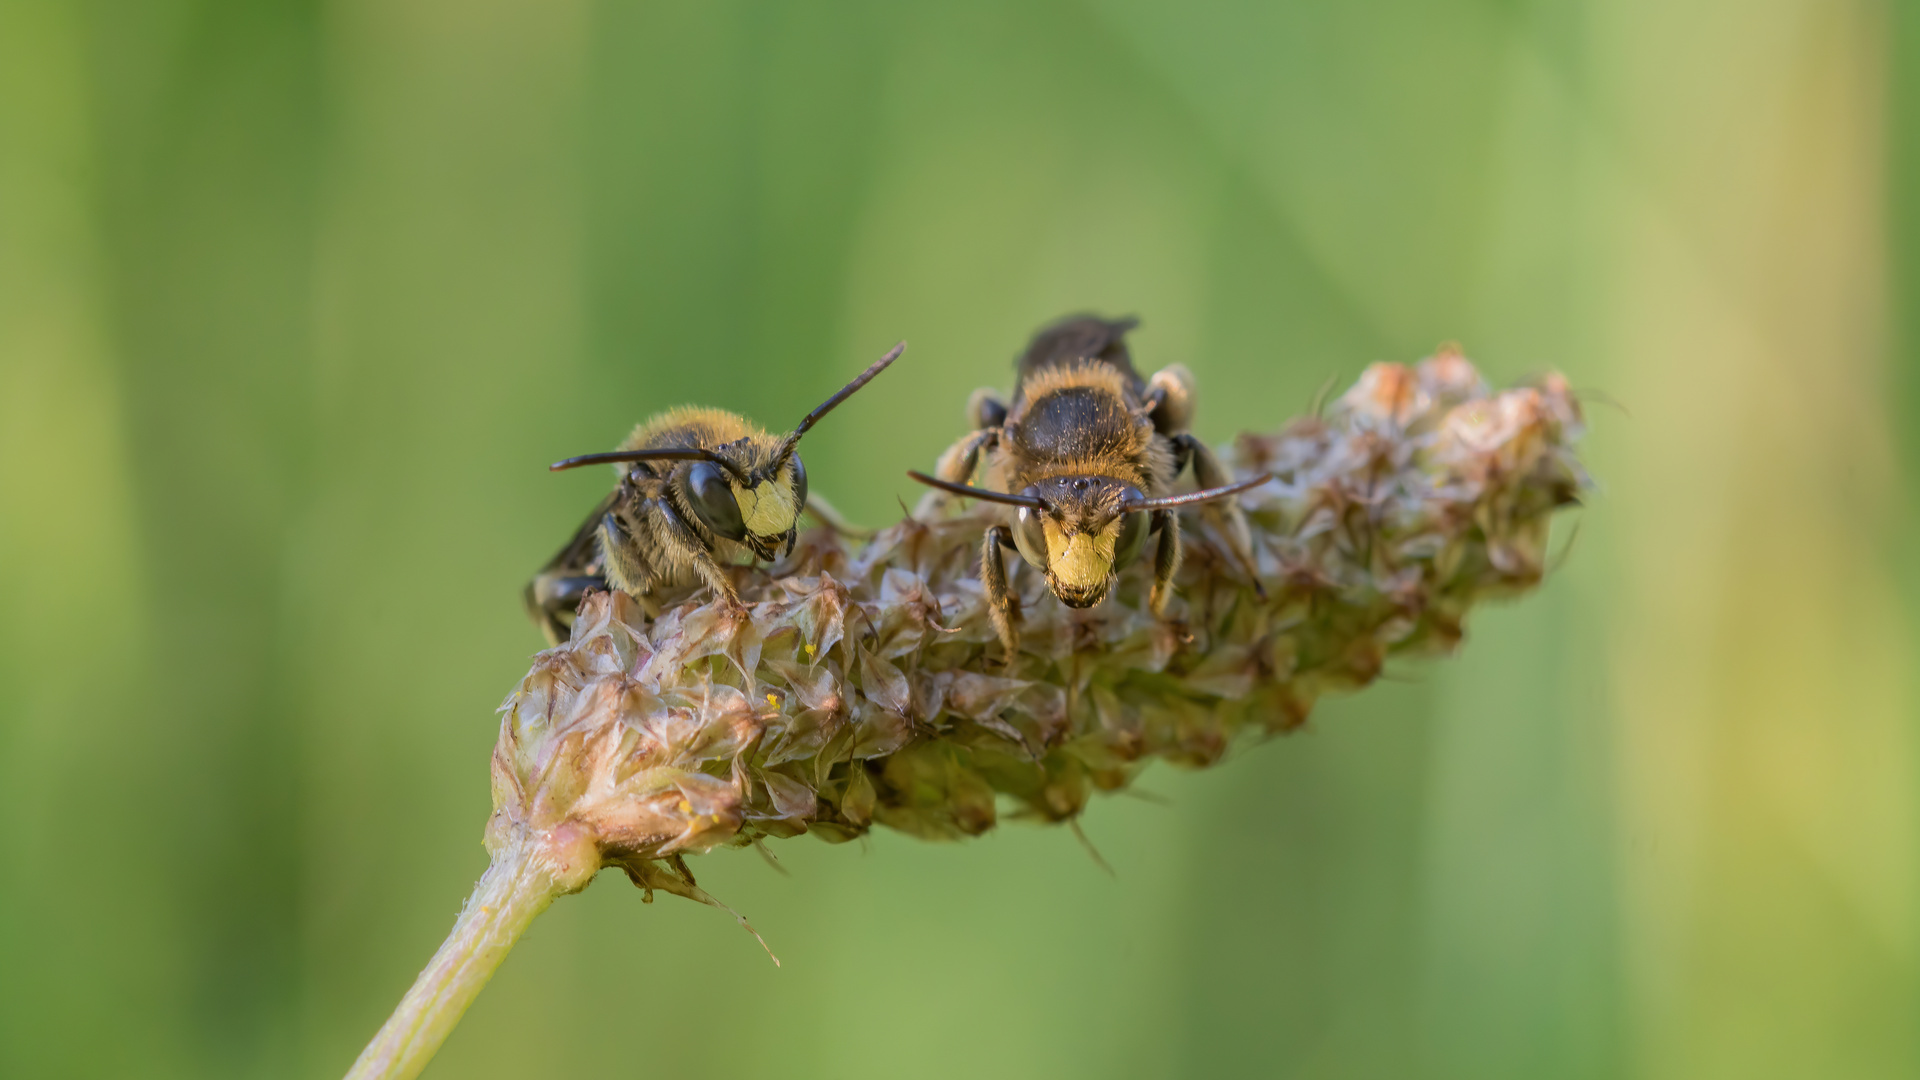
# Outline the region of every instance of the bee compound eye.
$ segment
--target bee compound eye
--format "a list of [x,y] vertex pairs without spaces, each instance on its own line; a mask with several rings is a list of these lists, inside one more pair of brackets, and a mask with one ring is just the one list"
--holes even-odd
[[1047,566],[1045,534],[1040,511],[1024,506],[1018,509],[1013,531],[1015,547],[1026,562],[1038,569],[1044,570]]
[[716,535],[735,541],[744,540],[746,533],[739,505],[722,469],[714,463],[703,461],[692,465],[687,474],[687,492],[692,509],[706,527]]
[[1123,515],[1115,550],[1114,567],[1116,571],[1125,568],[1137,558],[1144,547],[1149,530],[1148,513],[1141,511],[1134,511]]
[[804,464],[796,452],[790,459],[792,469],[794,489],[794,502],[796,509],[804,509],[807,503],[808,491],[808,479]]

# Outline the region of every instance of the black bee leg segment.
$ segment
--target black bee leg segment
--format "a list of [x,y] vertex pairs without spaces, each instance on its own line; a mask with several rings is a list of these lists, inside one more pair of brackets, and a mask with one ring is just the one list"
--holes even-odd
[[1172,592],[1172,582],[1181,558],[1179,523],[1177,513],[1170,508],[1152,511],[1151,526],[1158,533],[1154,561],[1154,576],[1149,599],[1149,609],[1154,616],[1162,617]]
[[605,591],[609,586],[604,578],[596,575],[568,576],[558,573],[542,573],[530,582],[524,592],[525,607],[551,645],[560,645],[569,639],[571,619],[587,591]]
[[[1266,594],[1259,578],[1257,564],[1253,555],[1251,534],[1244,513],[1235,496],[1203,505],[1202,512],[1214,515],[1223,528],[1233,557],[1252,584],[1258,597],[1265,599]],[[1235,482],[1206,445],[1190,433],[1183,433],[1172,438],[1177,458],[1183,466],[1191,462],[1197,485],[1202,488],[1224,487]]]
[[707,546],[666,499],[653,499],[646,504],[647,512],[654,517],[662,541],[675,555],[691,564],[702,580],[712,587],[718,599],[733,607],[741,607],[742,603],[730,580]]
[[998,525],[987,530],[983,543],[981,577],[991,620],[1006,652],[1006,664],[1011,668],[1017,656],[1018,636],[1014,623],[1018,616],[1015,598],[1010,590],[1004,561],[1003,548],[1013,548],[1012,532],[1005,525]]
[[[954,483],[969,483],[977,469],[980,454],[997,443],[1000,432],[998,426],[973,432],[959,440],[940,457],[933,474],[936,478]],[[934,488],[922,496],[913,513],[913,518],[923,520],[937,514],[956,496]]]
[[967,415],[969,424],[976,429],[998,428],[1004,424],[1008,411],[1008,406],[992,388],[980,388],[973,392],[968,402]]

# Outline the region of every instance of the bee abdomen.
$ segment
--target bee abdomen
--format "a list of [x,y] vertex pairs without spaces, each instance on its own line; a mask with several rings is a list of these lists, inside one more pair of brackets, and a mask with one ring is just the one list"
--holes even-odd
[[1035,335],[1017,366],[1019,380],[1022,384],[1044,370],[1081,361],[1093,361],[1117,370],[1133,385],[1139,382],[1123,337],[1139,323],[1131,317],[1112,320],[1090,315],[1079,315],[1069,317],[1044,328]]

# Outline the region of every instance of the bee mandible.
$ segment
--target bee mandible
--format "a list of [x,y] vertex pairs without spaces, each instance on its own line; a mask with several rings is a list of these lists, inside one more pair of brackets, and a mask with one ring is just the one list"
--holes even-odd
[[[614,588],[629,593],[652,612],[651,594],[657,587],[705,581],[723,602],[739,607],[740,599],[723,567],[745,555],[766,562],[793,550],[799,515],[808,508],[808,477],[795,447],[813,425],[895,361],[906,347],[903,341],[807,415],[791,432],[777,437],[735,413],[697,406],[673,409],[637,426],[616,451],[573,457],[549,466],[554,471],[607,462],[620,467],[617,487],[589,515],[571,539],[535,576],[523,592],[527,610],[552,645],[567,639],[571,617],[587,591]],[[832,521],[816,504],[813,513]]]
[[[1011,664],[1017,652],[1016,609],[1001,551],[1010,548],[1042,573],[1053,595],[1072,608],[1089,608],[1104,599],[1117,573],[1137,558],[1152,537],[1155,545],[1149,609],[1163,616],[1181,554],[1177,506],[1223,500],[1268,481],[1265,476],[1234,484],[1207,446],[1189,432],[1194,398],[1192,374],[1182,365],[1169,366],[1143,382],[1133,367],[1123,336],[1138,322],[1077,315],[1040,330],[1017,363],[1017,386],[1010,406],[988,389],[974,393],[968,413],[976,429],[943,453],[933,476],[911,471],[910,476],[933,487],[916,516],[933,513],[950,493],[1016,507],[1014,521],[989,527],[983,545],[981,578],[994,624]],[[1259,591],[1246,521],[1236,501],[1218,503],[1231,552]],[[1171,495],[1176,478],[1190,466],[1202,490]],[[984,453],[993,490],[969,485]]]

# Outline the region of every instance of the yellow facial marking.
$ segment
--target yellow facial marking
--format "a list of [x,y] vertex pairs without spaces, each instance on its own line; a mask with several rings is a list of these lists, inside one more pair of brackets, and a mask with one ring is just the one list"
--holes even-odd
[[749,489],[735,484],[731,488],[741,509],[742,519],[748,532],[762,536],[777,536],[794,527],[799,511],[794,498],[795,490],[790,481],[790,467],[783,470],[783,475]]
[[1066,586],[1076,589],[1091,589],[1104,583],[1113,570],[1114,553],[1119,533],[1119,521],[1110,523],[1095,534],[1078,533],[1068,534],[1049,517],[1043,524],[1048,553],[1048,572]]

